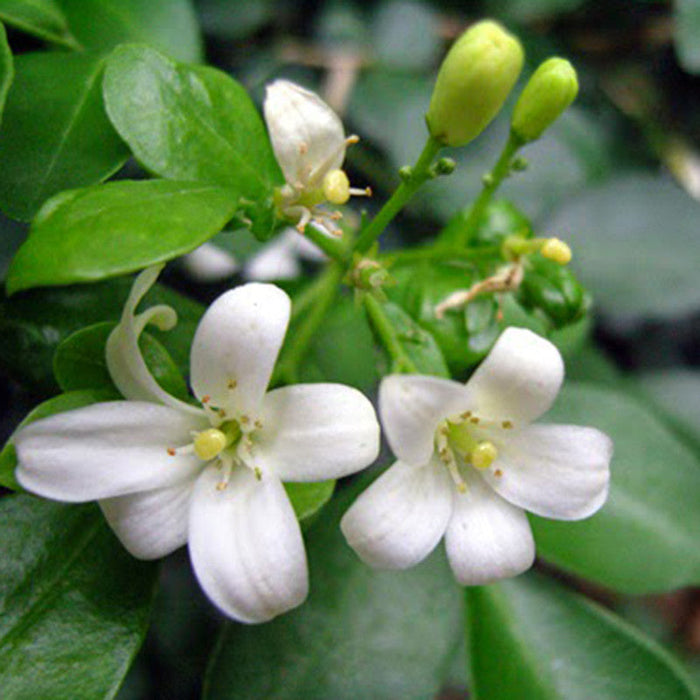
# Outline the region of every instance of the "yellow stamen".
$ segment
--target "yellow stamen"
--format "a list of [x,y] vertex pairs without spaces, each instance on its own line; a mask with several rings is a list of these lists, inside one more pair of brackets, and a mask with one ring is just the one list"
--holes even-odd
[[344,204],[350,199],[350,186],[348,178],[344,171],[336,169],[328,172],[324,177],[322,187],[325,199],[333,204],[340,205]]
[[207,461],[212,459],[220,454],[223,449],[227,446],[227,438],[224,432],[215,428],[211,428],[201,432],[194,438],[194,450],[196,455],[201,459]]
[[493,443],[489,441],[481,441],[470,454],[470,461],[475,468],[481,470],[489,468],[498,455],[498,451]]

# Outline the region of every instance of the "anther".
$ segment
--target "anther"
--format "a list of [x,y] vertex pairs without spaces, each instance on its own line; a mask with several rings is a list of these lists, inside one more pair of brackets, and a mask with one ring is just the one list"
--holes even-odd
[[236,389],[237,385],[237,381],[234,379],[229,379],[227,385],[228,390],[232,390]]
[[512,421],[508,420],[504,420],[503,422],[502,420],[502,427],[505,429],[511,429],[513,428],[513,424]]
[[347,137],[346,136],[345,142],[347,146],[356,144],[360,141],[360,137],[357,135],[351,135]]
[[254,425],[256,429],[261,429],[263,426],[262,422],[259,420],[255,420]]
[[176,452],[175,448],[167,448],[167,454],[170,456],[176,456]]
[[308,151],[308,144],[304,142],[299,143],[299,151],[300,155],[305,155]]
[[501,469],[496,469],[494,472],[494,476],[498,478],[502,477],[503,473]]
[[201,401],[203,404],[207,404],[211,400],[211,396],[210,395],[206,395],[202,397]]

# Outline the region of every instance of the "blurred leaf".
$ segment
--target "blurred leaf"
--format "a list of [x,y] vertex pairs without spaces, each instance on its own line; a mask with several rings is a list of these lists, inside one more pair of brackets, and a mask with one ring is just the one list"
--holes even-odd
[[206,676],[204,696],[207,700],[257,698],[276,700],[304,698],[310,700],[354,700],[358,698],[401,698],[405,700],[423,700],[436,694],[450,668],[451,657],[458,646],[462,628],[460,595],[441,552],[412,570],[404,572],[376,572],[360,562],[344,542],[338,526],[340,517],[358,491],[354,488],[346,490],[333,500],[310,529],[307,536],[312,588],[308,600],[299,608],[265,625],[253,626],[230,624],[225,628]]
[[0,23],[0,125],[1,123],[3,114],[9,89],[14,78],[14,65],[13,56],[7,41],[7,36],[4,26]]
[[[108,337],[117,324],[111,322],[104,322],[81,329],[61,342],[56,351],[53,362],[54,374],[61,389],[66,392],[87,389],[107,388],[117,391],[110,376],[106,363],[105,348]],[[139,345],[149,370],[160,386],[168,393],[185,401],[189,400],[190,396],[184,379],[170,356],[163,346],[149,334],[144,332],[140,336]]]
[[646,405],[631,395],[599,386],[569,383],[563,390],[553,410],[547,414],[547,422],[594,426],[606,432],[614,442],[614,454],[611,466],[611,482],[609,500],[597,514],[581,522],[552,521],[537,517],[531,518],[539,553],[546,559],[561,567],[618,591],[633,594],[667,591],[683,586],[700,583],[700,550],[697,546],[697,534],[700,530],[700,510],[697,506],[697,495],[700,491],[700,471],[697,456],[649,411]]
[[[100,402],[118,399],[119,395],[115,389],[107,388],[89,389],[78,391],[73,391],[55,396],[36,407],[27,415],[17,428],[23,426],[41,418]],[[0,485],[15,490],[21,489],[14,474],[17,463],[17,455],[10,438],[0,453]]]
[[[123,305],[131,288],[132,278],[121,278],[91,285],[31,291],[0,303],[0,336],[4,339],[0,346],[0,358],[5,369],[17,379],[45,392],[55,392],[57,388],[52,371],[52,361],[56,348],[62,340],[85,326],[108,320],[116,321],[120,318]],[[147,294],[142,307],[166,303],[178,312],[178,324],[170,331],[162,333],[154,329],[150,332],[166,347],[182,374],[189,373],[189,356],[191,341],[197,324],[204,310],[202,306],[157,283]]]
[[674,22],[675,32],[674,36],[676,53],[680,64],[688,72],[694,74],[700,73],[700,0],[677,0],[674,4]]
[[449,378],[450,374],[441,351],[432,335],[422,328],[396,304],[389,302],[383,305],[384,312],[396,330],[398,338],[405,352],[415,365],[419,373],[439,376]]
[[307,520],[316,514],[332,497],[336,484],[335,480],[326,480],[328,481],[306,483],[298,482],[288,482],[284,484],[285,489],[293,507],[298,520],[302,522]]
[[0,685],[5,698],[105,698],[115,694],[146,632],[154,589],[157,567],[151,563],[140,562],[129,556],[111,532],[96,505],[68,506],[38,499],[27,495],[12,495],[0,500],[0,517],[4,553],[0,563],[0,607],[4,611],[0,623]]
[[634,381],[651,399],[661,412],[678,431],[689,439],[696,448],[700,448],[700,370],[676,369],[671,370],[652,372],[636,376]]
[[502,20],[510,20],[515,22],[526,23],[556,18],[558,15],[572,12],[584,4],[586,0],[486,0],[487,13]]
[[0,134],[0,207],[12,217],[23,220],[30,220],[47,198],[65,189],[97,183],[110,176],[125,162],[129,153],[106,117],[102,100],[100,83],[103,70],[103,61],[94,55],[86,53],[72,54],[55,52],[21,54],[15,60],[15,77],[9,92]]
[[150,265],[172,259],[192,250],[221,230],[234,213],[236,204],[231,192],[221,187],[200,183],[163,180],[119,181],[61,193],[46,203],[33,222],[29,238],[19,250],[10,267],[7,279],[8,294],[38,286],[59,285],[94,281],[139,270]]
[[64,14],[54,0],[0,0],[0,19],[10,25],[44,40],[75,49],[77,45],[75,39],[70,32]]
[[467,589],[469,636],[474,698],[506,700],[654,700],[691,700],[697,697],[680,665],[661,647],[630,625],[603,608],[539,575],[529,574],[494,585]]
[[433,68],[442,47],[438,15],[427,3],[410,0],[390,0],[380,4],[374,16],[372,26],[372,44],[380,61],[388,66],[404,69],[418,69]]
[[546,225],[550,235],[558,235],[571,241],[574,257],[572,264],[602,310],[617,317],[676,317],[700,307],[700,286],[697,281],[697,261],[700,257],[700,238],[697,225],[700,217],[700,205],[669,181],[649,175],[632,175],[609,180],[604,185],[583,192],[562,206]]
[[201,62],[203,58],[202,40],[196,16],[189,0],[85,0],[57,0],[67,17],[69,26],[79,41],[86,47],[107,53],[119,44],[137,41],[151,45],[178,60],[190,62]]
[[244,3],[232,2],[228,0],[198,0],[197,7],[203,30],[207,35],[222,39],[243,39],[258,30],[265,24],[274,20],[277,8],[275,0],[248,0]]
[[243,210],[253,222],[253,231],[268,238],[274,226],[273,188],[283,181],[261,118],[244,88],[226,74],[212,68],[179,65],[146,46],[130,45],[117,49],[109,59],[104,82],[105,101],[110,118],[137,158],[151,171],[168,179],[195,181],[231,188],[233,201],[245,200]]

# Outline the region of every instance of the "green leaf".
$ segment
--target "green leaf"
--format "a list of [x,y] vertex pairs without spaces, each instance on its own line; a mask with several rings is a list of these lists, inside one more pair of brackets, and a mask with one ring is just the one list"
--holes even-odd
[[76,40],[71,34],[64,15],[59,6],[52,0],[0,0],[0,19],[10,25],[44,40],[74,49],[78,47]]
[[680,665],[663,649],[626,622],[601,607],[539,575],[530,574],[494,585],[467,589],[467,601],[473,694],[475,699],[522,700],[633,700],[691,700],[697,697]]
[[651,372],[635,377],[634,381],[652,401],[653,407],[657,407],[661,418],[666,420],[681,436],[685,437],[700,454],[700,371],[677,369],[663,371]]
[[358,490],[351,487],[335,498],[309,530],[307,540],[312,585],[309,598],[301,607],[265,625],[249,626],[230,624],[225,629],[214,654],[206,677],[204,697],[208,700],[255,698],[280,700],[304,698],[310,700],[354,700],[358,698],[398,698],[416,700],[434,697],[450,670],[451,657],[459,645],[462,629],[460,592],[454,583],[442,553],[438,552],[416,568],[405,572],[376,572],[360,562],[344,542],[338,526],[340,516]]
[[3,114],[9,89],[14,78],[14,63],[11,51],[7,41],[7,36],[4,26],[0,23],[0,125],[1,123]]
[[283,181],[261,118],[243,87],[226,74],[211,68],[180,65],[146,46],[130,45],[118,48],[108,60],[104,83],[105,102],[110,119],[136,156],[149,170],[167,179],[197,181],[231,188],[245,201],[243,209],[262,234],[269,235],[274,225],[273,188]]
[[231,192],[220,187],[201,183],[148,180],[144,181],[117,181],[93,187],[65,192],[48,201],[34,220],[29,238],[19,250],[8,271],[7,286],[9,294],[32,287],[94,281],[135,271],[156,263],[169,260],[190,251],[220,231],[235,211],[236,205]]
[[[349,385],[367,393],[373,390],[379,379],[374,359],[375,353],[374,340],[365,316],[348,296],[339,296],[314,336],[304,361],[300,368],[300,382],[333,382]],[[296,322],[293,321],[287,335],[288,339],[294,336]]]
[[[59,385],[63,391],[73,391],[83,389],[109,388],[116,391],[106,364],[105,347],[108,337],[116,325],[112,322],[104,322],[83,329],[69,336],[57,348],[53,363],[55,376]],[[148,368],[160,386],[170,394],[186,401],[190,398],[186,383],[172,359],[163,346],[148,333],[142,333],[139,344]]]
[[603,508],[591,518],[578,522],[551,521],[536,517],[531,518],[539,553],[554,564],[619,591],[636,594],[666,591],[700,582],[700,550],[697,546],[697,534],[700,530],[700,511],[697,500],[700,489],[700,473],[697,456],[634,396],[594,385],[569,384],[562,392],[554,408],[547,416],[548,422],[594,426],[606,432],[614,442],[609,499]]
[[421,327],[396,304],[390,302],[383,305],[384,312],[396,330],[399,340],[405,352],[415,365],[419,373],[446,377],[450,376],[449,372],[441,351],[432,335]]
[[[14,378],[46,393],[55,392],[58,388],[53,377],[52,362],[57,346],[67,337],[85,326],[108,320],[116,321],[120,318],[123,306],[132,284],[132,278],[122,278],[89,285],[31,291],[0,303],[0,362]],[[156,304],[166,304],[178,311],[178,324],[169,332],[150,331],[166,348],[182,374],[189,373],[189,356],[192,337],[204,309],[201,305],[157,283],[150,291],[142,303],[144,308]]]
[[592,293],[596,303],[604,312],[620,317],[654,316],[663,318],[676,317],[696,310],[700,304],[700,287],[697,283],[697,261],[700,257],[700,238],[697,234],[697,222],[700,216],[700,205],[668,180],[648,175],[635,175],[615,178],[601,186],[581,193],[564,205],[546,225],[550,235],[560,235],[564,232],[572,232],[573,266],[579,272],[582,282]]
[[[44,402],[32,410],[19,425],[17,429],[34,421],[55,414],[71,410],[102,401],[118,399],[119,395],[116,390],[108,389],[76,391],[58,395]],[[21,488],[16,479],[14,474],[17,463],[16,452],[10,438],[0,453],[0,485],[17,491]]]
[[676,53],[680,64],[687,71],[693,74],[700,73],[700,2],[696,0],[678,0],[674,5],[674,22],[675,30],[674,37]]
[[156,565],[137,561],[129,556],[110,531],[96,505],[67,506],[24,495],[13,495],[0,500],[0,520],[2,527],[3,556],[0,562],[0,608],[4,611],[0,623],[0,683],[4,697],[16,699],[49,698],[105,698],[114,696],[146,632],[157,572]]
[[201,62],[203,58],[202,40],[196,16],[190,0],[83,0],[58,0],[68,20],[69,25],[74,34],[84,46],[107,53],[119,44],[130,42],[141,42],[151,45],[176,59],[188,62]]
[[289,482],[284,484],[285,489],[293,507],[298,520],[302,522],[306,521],[316,514],[332,497],[336,484],[335,480],[326,480],[328,481],[306,483],[296,482]]
[[108,120],[104,110],[100,85],[104,64],[97,56],[85,53],[73,54],[56,52],[21,54],[15,61],[15,78],[8,95],[0,135],[0,208],[14,218],[29,221],[48,198],[65,189],[94,184],[110,176],[125,162],[129,153]]
[[467,289],[478,279],[478,271],[471,265],[420,262],[422,263],[392,268],[391,273],[396,282],[395,286],[386,289],[389,298],[403,308],[420,326],[431,334],[437,343],[453,375],[461,377],[485,357],[500,332],[497,320],[497,302],[491,295],[477,298],[461,310],[449,311],[439,320],[435,315],[435,306],[456,290]]

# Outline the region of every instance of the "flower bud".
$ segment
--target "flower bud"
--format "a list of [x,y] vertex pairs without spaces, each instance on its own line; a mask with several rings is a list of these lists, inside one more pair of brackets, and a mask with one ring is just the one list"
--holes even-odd
[[574,100],[578,92],[578,82],[575,69],[567,60],[559,58],[550,58],[539,66],[526,85],[515,107],[512,119],[512,131],[525,142],[535,141],[557,119]]
[[448,146],[462,146],[476,137],[495,117],[518,78],[523,64],[523,50],[518,40],[493,21],[482,21],[471,27],[452,46],[441,66],[426,117],[429,130],[433,138]]

